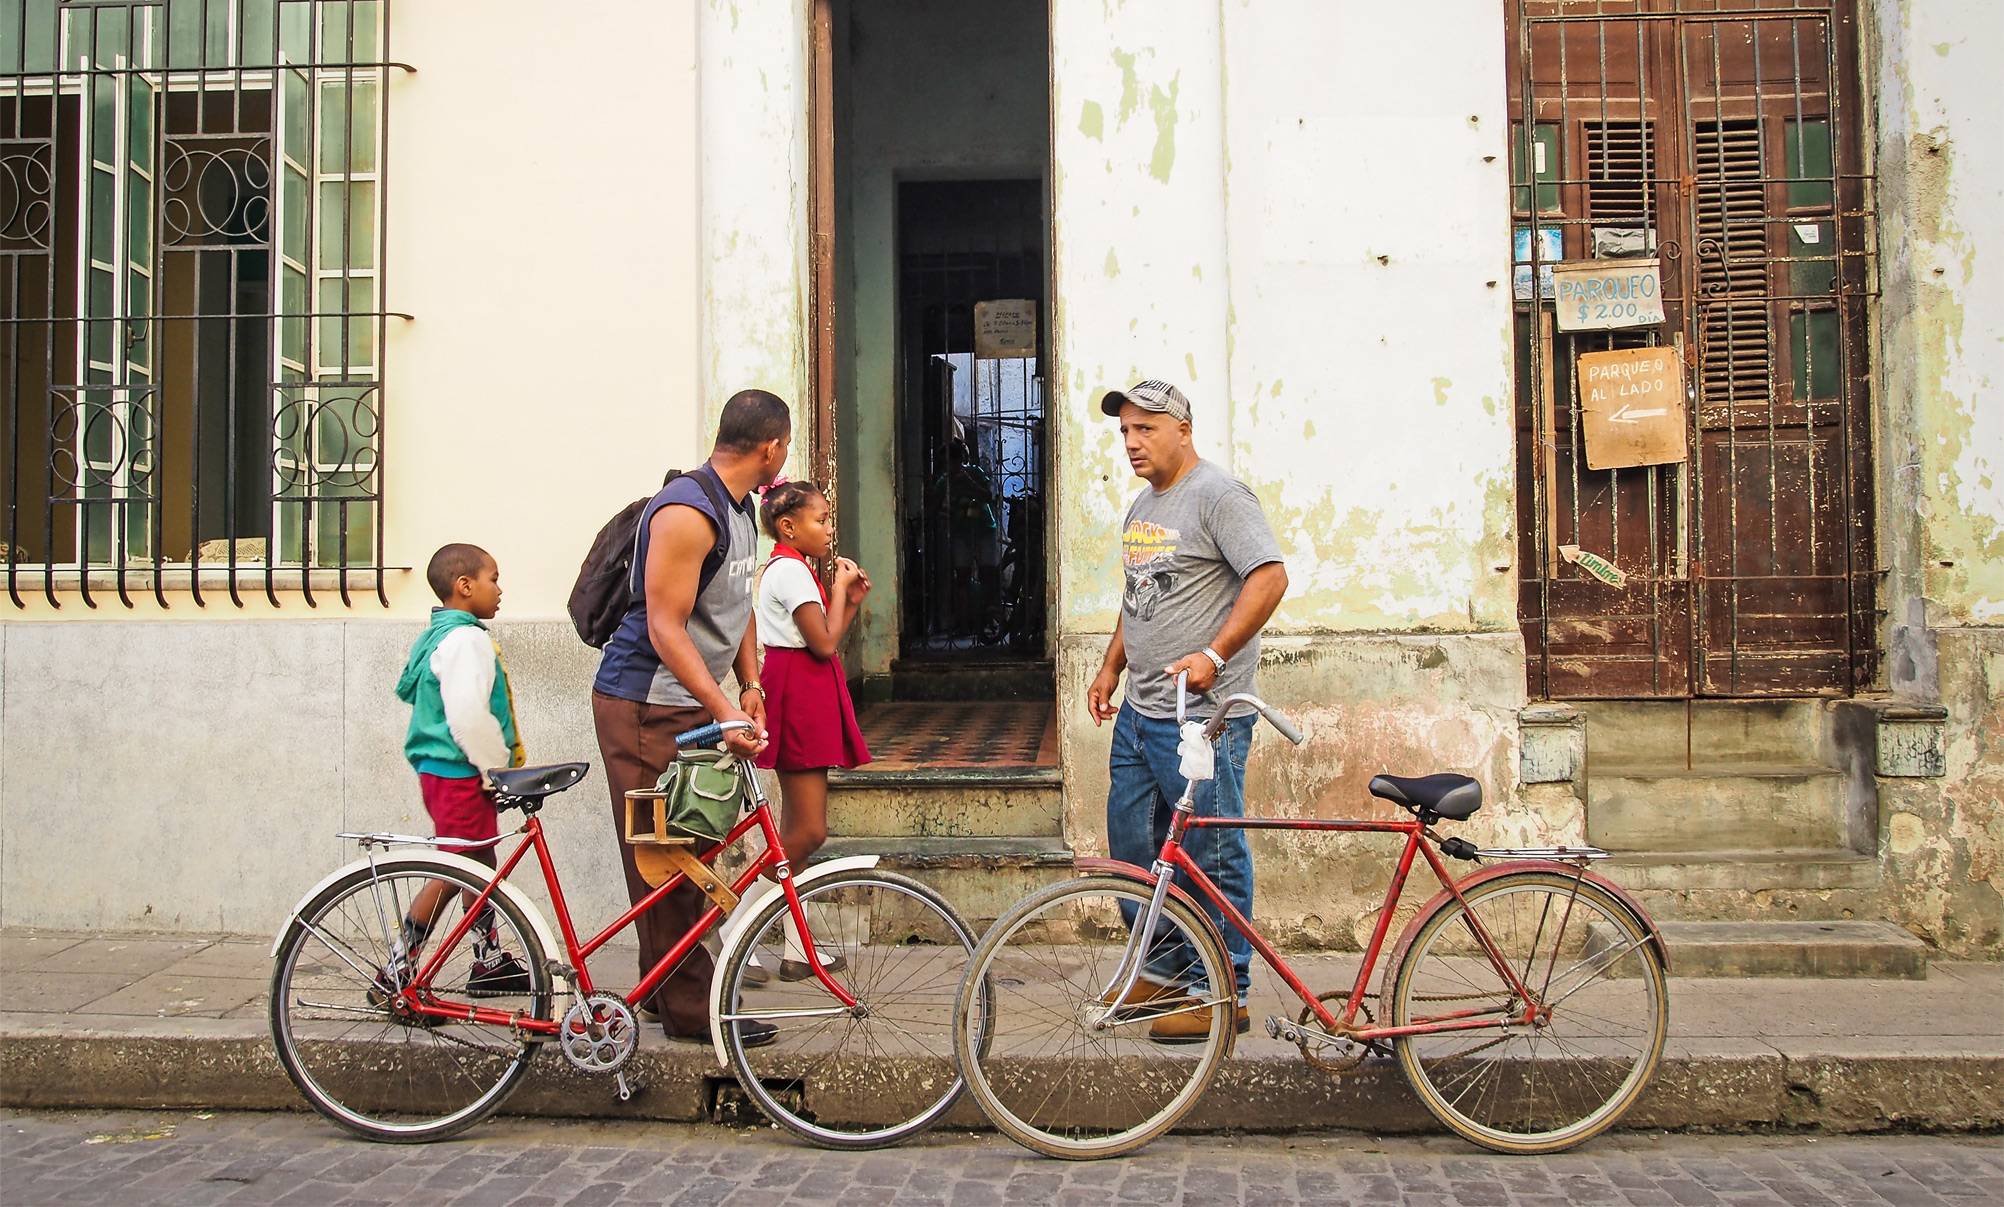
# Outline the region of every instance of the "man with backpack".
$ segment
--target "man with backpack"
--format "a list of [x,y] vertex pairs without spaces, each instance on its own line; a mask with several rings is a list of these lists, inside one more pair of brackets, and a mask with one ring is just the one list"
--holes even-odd
[[[789,453],[791,416],[785,402],[767,391],[746,389],[725,403],[711,457],[694,471],[672,476],[659,492],[639,507],[626,574],[626,605],[605,641],[593,692],[593,715],[617,831],[623,825],[625,792],[652,786],[676,755],[674,736],[712,721],[750,720],[754,731],[733,731],[724,742],[736,755],[752,757],[765,745],[763,692],[758,679],[758,648],[753,620],[753,582],[758,562],[754,491],[772,483]],[[669,1038],[708,1041],[712,957],[699,944],[663,984],[651,1004]],[[650,971],[703,913],[708,899],[686,882],[638,920],[640,974]],[[594,573],[610,531],[595,545],[572,600],[573,618],[589,641]],[[636,867],[633,848],[621,840],[619,848],[630,900],[636,904],[652,890]],[[775,1030],[766,1023],[745,1023],[740,1028],[747,1045],[770,1042]],[[735,672],[738,694],[730,696],[720,684],[727,672]]]

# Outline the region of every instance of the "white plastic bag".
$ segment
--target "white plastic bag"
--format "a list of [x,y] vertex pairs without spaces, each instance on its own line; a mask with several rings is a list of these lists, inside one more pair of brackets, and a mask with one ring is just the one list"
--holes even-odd
[[1178,747],[1180,772],[1185,779],[1192,782],[1213,780],[1215,772],[1215,748],[1204,736],[1204,724],[1194,721],[1187,721],[1181,726]]

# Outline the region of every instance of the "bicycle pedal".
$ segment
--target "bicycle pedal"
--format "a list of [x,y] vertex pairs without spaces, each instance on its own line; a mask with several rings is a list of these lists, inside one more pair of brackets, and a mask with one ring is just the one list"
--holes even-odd
[[1298,1044],[1303,1041],[1299,1028],[1293,1023],[1278,1016],[1268,1016],[1265,1026],[1266,1032],[1270,1038]]

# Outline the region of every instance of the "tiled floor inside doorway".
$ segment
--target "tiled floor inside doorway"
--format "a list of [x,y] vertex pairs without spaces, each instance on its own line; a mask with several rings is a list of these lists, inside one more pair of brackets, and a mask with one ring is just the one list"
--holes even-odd
[[1056,767],[1057,755],[1053,706],[1047,702],[914,702],[867,703],[858,708],[858,718],[874,758],[866,770],[884,772],[979,769],[993,771]]

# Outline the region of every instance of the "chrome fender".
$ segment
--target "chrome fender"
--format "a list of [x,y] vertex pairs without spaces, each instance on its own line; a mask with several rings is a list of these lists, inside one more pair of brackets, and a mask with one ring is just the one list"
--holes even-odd
[[[715,1056],[720,1067],[729,1067],[720,1018],[723,1011],[724,973],[738,949],[750,940],[750,922],[772,897],[782,891],[778,883],[762,876],[753,891],[742,898],[739,907],[732,912],[721,931],[719,949],[714,965],[709,998],[711,1002],[710,1027]],[[835,873],[875,868],[882,857],[874,855],[859,855],[840,858],[817,864],[792,878],[797,890]]]
[[[496,890],[496,895],[503,896],[519,910],[535,934],[546,959],[568,962],[567,949],[551,928],[540,910],[513,881],[502,880]],[[492,877],[493,870],[464,856],[430,849],[393,850],[377,859],[376,863],[412,863],[452,869],[484,878]],[[307,891],[288,914],[271,945],[270,955],[275,960],[280,945],[308,905],[334,882],[359,870],[368,870],[372,861],[365,856],[336,869]],[[553,1018],[562,1012],[553,1004],[568,994],[568,986],[560,982],[552,985]]]

